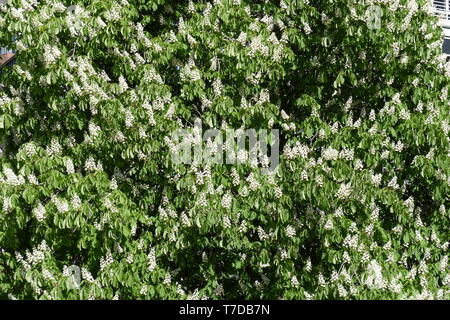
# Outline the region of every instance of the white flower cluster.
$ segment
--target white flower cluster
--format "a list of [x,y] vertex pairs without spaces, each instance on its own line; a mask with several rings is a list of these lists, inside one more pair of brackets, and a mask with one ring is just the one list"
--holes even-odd
[[251,172],[247,178],[246,177],[246,181],[250,184],[249,185],[251,191],[255,191],[260,188],[261,185],[256,179],[253,172]]
[[231,170],[231,174],[230,174],[233,180],[232,181],[233,185],[236,186],[240,185],[240,177],[235,167],[234,166]]
[[160,74],[159,75],[153,67],[152,67],[144,74],[143,81],[146,83],[155,82],[159,84],[163,84],[164,82]]
[[169,107],[165,115],[164,116],[165,119],[171,119],[175,113],[175,105],[174,103],[170,103]]
[[213,88],[213,91],[216,96],[220,96],[221,95],[224,88],[222,83],[221,79],[215,79],[212,84]]
[[68,211],[69,211],[69,206],[67,201],[56,196],[52,196],[51,201],[56,207],[58,212],[60,213],[64,213]]
[[206,195],[205,193],[200,193],[198,201],[198,205],[202,207],[206,207],[207,206],[207,202]]
[[122,93],[126,91],[129,87],[127,81],[126,83],[126,79],[122,76],[124,75],[120,75],[119,80],[120,93]]
[[247,225],[246,220],[242,220],[240,225],[238,229],[240,233],[241,232],[242,233],[246,233],[247,231]]
[[297,278],[294,274],[294,276],[292,276],[291,280],[291,284],[292,286],[297,288],[299,285],[299,283]]
[[236,39],[240,44],[244,46],[245,45],[246,45],[247,38],[247,34],[245,32],[241,32],[237,38]]
[[299,142],[298,142],[292,147],[291,147],[287,145],[284,146],[283,153],[285,154],[286,158],[290,160],[296,158],[296,157],[307,158],[310,151],[310,149],[308,146],[304,145]]
[[385,288],[387,284],[383,277],[382,273],[382,269],[380,265],[374,260],[372,260],[368,266],[367,272],[368,274],[365,283],[370,289],[381,289]]
[[322,158],[325,160],[337,160],[339,156],[339,152],[335,149],[331,148],[333,147],[328,147],[322,151]]
[[336,197],[340,199],[345,199],[349,197],[352,191],[352,188],[350,183],[344,184],[346,183],[342,183],[340,186],[339,190],[336,193]]
[[46,280],[55,281],[55,278],[54,277],[48,269],[43,269],[43,270],[42,274],[44,279]]
[[157,52],[161,51],[161,49],[159,46],[159,45],[152,43],[145,34],[144,31],[144,27],[139,23],[137,23],[135,27],[137,34],[137,39],[142,43],[143,43],[146,48],[149,48],[153,47],[153,49]]
[[282,190],[280,186],[276,186],[274,192],[274,194],[277,199],[281,198],[282,194],[283,194]]
[[88,130],[90,135],[94,138],[98,136],[101,130],[101,128],[93,122],[90,122],[88,126]]
[[156,261],[155,248],[151,248],[149,253],[148,256],[148,269],[150,272],[154,270],[155,270],[156,266]]
[[148,287],[147,285],[143,285],[140,290],[140,295],[145,295],[143,296],[147,295],[148,291]]
[[23,150],[24,150],[27,156],[28,157],[32,157],[32,156],[36,155],[37,152],[35,143],[31,142],[29,142],[23,146]]
[[10,168],[4,167],[3,172],[5,179],[5,181],[2,177],[0,180],[0,182],[5,182],[6,184],[17,185],[15,186],[21,185],[25,183],[25,180],[23,176],[21,175],[16,175],[12,169]]
[[117,208],[108,197],[105,197],[103,200],[103,205],[108,209],[112,211],[110,212],[117,213],[118,211],[118,209]]
[[101,257],[100,262],[100,269],[103,270],[107,267],[114,262],[114,260],[110,251],[108,251],[105,257]]
[[258,52],[262,54],[264,56],[268,56],[269,51],[269,47],[264,44],[263,45],[263,41],[260,35],[258,35],[252,39],[249,46],[250,50],[248,54],[251,57],[255,56]]
[[36,218],[39,222],[42,222],[45,218],[46,210],[42,203],[38,202],[37,206],[33,209],[33,213]]
[[5,197],[3,200],[3,203],[2,208],[3,212],[7,213],[11,211],[12,207],[11,203],[11,199],[9,197]]
[[399,186],[397,182],[397,178],[395,175],[389,182],[387,186],[387,187],[395,189],[399,189]]
[[324,226],[324,229],[327,230],[332,230],[334,228],[333,221],[330,217],[329,217],[326,222]]
[[224,228],[231,228],[232,225],[231,224],[230,218],[226,215],[223,218],[223,222]]
[[35,186],[39,185],[39,182],[36,177],[33,173],[30,173],[27,177],[29,183],[32,184],[37,185]]
[[49,146],[46,147],[46,151],[49,156],[60,155],[62,152],[62,147],[56,138],[52,138],[52,139]]
[[83,279],[90,283],[95,283],[96,281],[93,277],[90,271],[89,272],[85,267],[81,268],[81,274]]
[[26,20],[23,14],[24,9],[22,8],[17,8],[13,7],[10,12],[12,17],[21,21],[22,22],[26,22]]
[[381,184],[382,178],[382,174],[373,174],[372,172],[371,177],[371,181],[375,186],[379,186]]
[[353,149],[349,149],[345,148],[339,152],[339,158],[348,161],[352,161],[354,158],[354,153]]
[[232,204],[232,199],[233,201],[232,195],[230,193],[226,193],[223,197],[221,203],[223,208],[230,209]]
[[85,165],[84,167],[87,172],[92,171],[99,171],[103,170],[103,167],[100,161],[96,162],[92,157],[90,157],[85,161]]
[[25,252],[26,258],[25,260],[22,255],[20,253],[16,252],[17,259],[27,271],[29,269],[33,266],[41,263],[45,261],[46,255],[50,254],[50,249],[44,239],[40,244],[31,251],[28,250]]
[[308,35],[312,33],[312,30],[309,24],[308,23],[304,23],[303,27],[305,34],[307,34]]
[[119,6],[115,6],[106,12],[104,16],[106,20],[112,22],[116,22],[120,21],[121,17],[121,7]]
[[68,158],[65,162],[66,170],[68,174],[72,174],[76,172],[75,171],[72,159],[70,158]]
[[81,200],[77,194],[73,195],[73,196],[71,200],[71,204],[72,208],[76,210],[77,209],[81,206]]
[[126,261],[128,264],[132,264],[134,260],[133,253],[132,255],[131,253],[127,256]]
[[60,57],[62,53],[61,52],[56,46],[45,45],[44,48],[44,61],[47,66],[49,66],[55,63]]
[[343,242],[344,247],[353,248],[355,248],[354,249],[358,247],[359,238],[357,234],[353,235],[353,236],[349,234],[348,233]]
[[290,238],[294,237],[296,235],[296,231],[294,227],[290,225],[288,225],[285,230],[286,236]]
[[258,226],[257,231],[259,239],[262,241],[269,239],[269,236],[264,230],[261,226]]
[[125,112],[125,125],[128,129],[129,128],[133,126],[134,118],[134,117],[131,111],[127,109]]

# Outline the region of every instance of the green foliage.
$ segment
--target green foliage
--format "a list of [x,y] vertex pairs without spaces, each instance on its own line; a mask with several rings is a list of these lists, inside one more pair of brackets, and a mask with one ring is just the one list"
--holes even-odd
[[[147,299],[221,298],[266,299],[449,299],[448,245],[450,164],[449,159],[449,65],[440,53],[441,35],[430,12],[430,0],[400,1],[295,0],[273,1],[222,0],[189,2],[158,0],[79,0],[75,10],[68,10],[71,1],[11,1],[0,9],[0,45],[16,50],[16,64],[0,71],[0,297],[23,299]],[[265,176],[255,164],[179,165],[172,161],[168,138],[174,130],[191,127],[198,117],[207,128],[279,128],[281,137],[280,163],[275,174]],[[382,9],[381,29],[369,27],[370,2]],[[74,288],[68,266],[81,268],[81,288]]]

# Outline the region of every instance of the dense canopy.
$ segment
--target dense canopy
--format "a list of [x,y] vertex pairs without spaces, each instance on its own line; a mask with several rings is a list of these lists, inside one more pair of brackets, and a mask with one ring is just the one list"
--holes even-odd
[[[324,299],[449,299],[450,274],[448,269],[450,156],[449,139],[449,64],[441,54],[442,34],[431,12],[431,0],[386,0],[382,1],[310,0],[255,1],[251,0],[181,1],[155,0],[11,0],[0,6],[0,46],[16,50],[16,64],[0,70],[0,298],[21,299]],[[177,149],[170,136],[175,130],[193,128],[196,121],[201,121],[203,129],[279,129],[279,166],[268,174],[260,169],[268,165],[264,158],[238,163],[175,163],[172,158]],[[191,145],[202,142],[201,132],[192,130]],[[216,153],[224,150],[210,140],[204,143]],[[236,157],[246,160],[250,154],[241,151]]]

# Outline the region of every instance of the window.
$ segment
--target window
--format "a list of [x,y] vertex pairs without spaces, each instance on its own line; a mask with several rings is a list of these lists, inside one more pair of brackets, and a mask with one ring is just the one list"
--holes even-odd
[[450,37],[450,0],[433,0],[433,4],[435,13],[435,15],[439,17],[440,21],[440,25],[444,28],[444,33],[446,37]]

